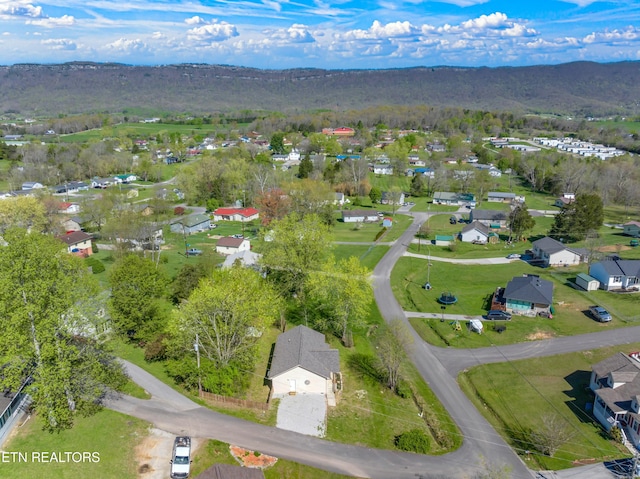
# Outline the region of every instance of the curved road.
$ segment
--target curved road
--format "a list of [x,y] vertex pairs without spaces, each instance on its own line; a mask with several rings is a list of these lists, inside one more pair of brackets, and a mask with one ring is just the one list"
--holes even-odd
[[197,437],[212,438],[326,470],[357,477],[388,479],[392,478],[435,479],[470,477],[485,470],[482,462],[501,466],[510,465],[512,478],[534,478],[533,474],[518,456],[475,408],[457,385],[456,376],[463,369],[481,364],[564,353],[629,342],[629,338],[640,332],[640,327],[618,329],[578,336],[558,338],[517,345],[464,350],[439,348],[426,343],[415,333],[391,290],[390,275],[393,267],[414,237],[421,223],[427,219],[428,213],[413,213],[414,221],[373,270],[374,295],[382,316],[388,321],[399,318],[408,326],[415,339],[411,358],[423,377],[446,408],[464,436],[463,445],[457,451],[441,456],[425,456],[335,443],[230,417],[200,406],[170,388],[138,367],[127,363],[127,369],[132,379],[153,395],[151,400],[144,400],[123,396],[109,400],[108,405],[112,409],[147,420],[160,428],[176,434],[189,434]]

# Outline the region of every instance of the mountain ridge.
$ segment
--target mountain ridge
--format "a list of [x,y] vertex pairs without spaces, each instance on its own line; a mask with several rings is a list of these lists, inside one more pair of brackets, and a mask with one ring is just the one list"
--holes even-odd
[[480,110],[509,110],[524,113],[544,113],[566,115],[598,116],[615,114],[636,115],[640,109],[640,62],[597,63],[584,61],[561,64],[517,67],[472,67],[438,66],[366,70],[362,69],[336,70],[301,68],[281,70],[205,64],[179,64],[144,66],[86,61],[55,64],[23,63],[0,67],[0,113],[15,112],[22,114],[70,114],[100,112],[115,113],[134,108],[203,113],[243,109],[277,111],[296,111],[322,108],[337,109],[360,109],[377,105],[411,105],[424,104],[437,107],[455,107]]

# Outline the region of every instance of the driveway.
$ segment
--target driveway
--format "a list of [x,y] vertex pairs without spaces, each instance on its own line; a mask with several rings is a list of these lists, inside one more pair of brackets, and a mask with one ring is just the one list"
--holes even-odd
[[326,399],[324,395],[316,394],[298,394],[294,395],[286,395],[280,399],[277,414],[277,422],[276,427],[282,429],[308,435],[320,437],[324,437],[326,430],[326,418],[327,412]]

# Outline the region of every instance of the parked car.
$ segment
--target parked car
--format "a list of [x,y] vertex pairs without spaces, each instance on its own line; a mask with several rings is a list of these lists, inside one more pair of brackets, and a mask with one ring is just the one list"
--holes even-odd
[[195,248],[189,248],[188,250],[187,248],[186,255],[189,256],[197,256],[202,254],[202,250]]
[[491,310],[487,312],[486,318],[489,320],[511,320],[512,316],[510,312],[499,310]]
[[173,479],[181,479],[189,477],[191,460],[190,454],[191,438],[186,436],[176,437],[174,441],[170,472],[170,477]]
[[612,320],[610,313],[604,308],[600,306],[595,305],[589,307],[589,311],[592,316],[598,321],[603,322],[608,322]]
[[507,259],[520,259],[521,257],[521,255],[516,253],[512,253],[507,256]]
[[244,237],[244,235],[242,234],[235,234],[231,237],[238,239],[243,239]]
[[450,224],[454,225],[457,224],[457,217],[454,215],[453,214],[450,218]]

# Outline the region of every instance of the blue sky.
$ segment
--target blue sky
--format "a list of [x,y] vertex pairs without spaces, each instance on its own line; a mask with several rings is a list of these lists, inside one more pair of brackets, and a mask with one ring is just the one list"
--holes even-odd
[[357,1],[353,0],[44,0],[0,0],[0,64],[6,65],[25,62],[56,63],[71,61],[117,62],[140,65],[187,63],[225,64],[276,69],[303,67],[338,69],[359,68],[389,68],[444,65],[461,66],[513,66],[560,63],[581,60],[605,62],[640,59],[640,1],[636,0],[390,0]]

